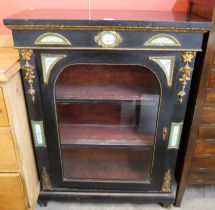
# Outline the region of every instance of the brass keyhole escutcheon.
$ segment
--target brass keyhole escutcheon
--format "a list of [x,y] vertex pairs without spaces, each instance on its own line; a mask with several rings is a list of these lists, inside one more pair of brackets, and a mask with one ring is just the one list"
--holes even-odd
[[167,140],[166,139],[168,133],[168,131],[167,127],[164,127],[163,130],[163,140]]

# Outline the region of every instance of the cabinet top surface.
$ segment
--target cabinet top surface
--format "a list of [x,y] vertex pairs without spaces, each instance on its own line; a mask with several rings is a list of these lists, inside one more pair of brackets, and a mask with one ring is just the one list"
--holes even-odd
[[182,12],[160,11],[148,11],[112,10],[91,10],[89,13],[89,10],[79,10],[47,9],[29,9],[12,16],[5,19],[4,22],[10,28],[14,29],[11,25],[57,25],[61,24],[66,25],[110,25],[120,26],[127,25],[134,26],[167,27],[173,27],[208,28],[208,30],[211,26],[211,23],[206,21],[205,20],[195,16],[188,18],[186,13]]

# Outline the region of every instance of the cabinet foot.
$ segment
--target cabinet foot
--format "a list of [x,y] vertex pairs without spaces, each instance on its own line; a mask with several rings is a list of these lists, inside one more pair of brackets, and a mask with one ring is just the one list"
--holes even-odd
[[38,199],[38,203],[40,207],[46,207],[47,205],[47,203],[48,201],[44,199]]
[[171,206],[171,204],[167,203],[161,203],[162,207],[169,209]]

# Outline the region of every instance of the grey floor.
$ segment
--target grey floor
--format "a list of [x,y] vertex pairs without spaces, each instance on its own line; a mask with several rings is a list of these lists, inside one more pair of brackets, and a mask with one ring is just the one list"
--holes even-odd
[[[144,204],[140,205],[132,204],[103,204],[79,203],[57,202],[49,201],[47,207],[41,207],[37,206],[35,210],[158,210],[160,209],[165,210],[164,208],[157,204]],[[203,187],[189,187],[186,192],[184,198],[184,199],[180,208],[176,208],[172,206],[171,206],[170,210],[172,209],[179,210],[215,210],[215,186],[207,186]]]

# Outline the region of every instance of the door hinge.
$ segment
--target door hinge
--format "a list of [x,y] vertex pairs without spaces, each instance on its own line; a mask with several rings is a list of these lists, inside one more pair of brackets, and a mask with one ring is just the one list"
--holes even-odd
[[171,192],[171,171],[172,170],[168,169],[165,174],[164,177],[163,183],[162,186],[162,190],[160,191],[165,192]]
[[168,133],[168,131],[167,127],[164,127],[163,130],[163,138],[161,138],[165,141],[167,137]]
[[51,185],[48,173],[47,172],[46,167],[43,167],[42,170],[42,188],[45,189],[51,189]]

